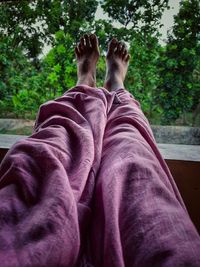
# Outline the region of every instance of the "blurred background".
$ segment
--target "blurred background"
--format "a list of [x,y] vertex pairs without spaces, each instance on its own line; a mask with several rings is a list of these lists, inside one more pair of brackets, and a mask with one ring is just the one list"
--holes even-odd
[[[0,118],[7,119],[13,118],[34,120],[40,105],[48,100],[56,98],[76,84],[76,63],[74,53],[74,48],[83,33],[94,33],[98,36],[102,56],[99,61],[97,69],[97,86],[103,86],[105,71],[105,56],[108,43],[112,37],[125,41],[130,51],[131,57],[129,69],[125,84],[127,89],[140,101],[143,110],[151,124],[162,125],[173,125],[200,126],[200,4],[199,0],[100,0],[36,0],[32,1],[0,1]],[[31,128],[27,125],[22,132],[15,132],[19,134],[31,134]]]

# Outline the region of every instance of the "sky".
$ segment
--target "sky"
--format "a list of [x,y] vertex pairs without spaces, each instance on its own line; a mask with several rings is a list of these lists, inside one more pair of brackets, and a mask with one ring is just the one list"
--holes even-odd
[[177,14],[179,10],[179,6],[180,0],[169,0],[169,3],[170,9],[165,11],[163,14],[162,20],[161,21],[164,26],[162,27],[160,32],[162,35],[162,39],[166,39],[167,35],[167,31],[173,26],[174,22],[173,16]]

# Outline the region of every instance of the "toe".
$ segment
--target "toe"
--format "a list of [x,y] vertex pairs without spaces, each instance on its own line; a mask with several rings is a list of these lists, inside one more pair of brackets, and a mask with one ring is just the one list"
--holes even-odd
[[81,45],[84,46],[85,45],[84,38],[85,37],[81,37],[80,40]]
[[94,48],[96,51],[98,48],[98,40],[96,35],[95,34],[91,34],[89,37],[92,48]]
[[120,57],[122,46],[122,42],[118,42],[115,52],[115,54],[119,55]]
[[120,56],[124,56],[123,55],[126,49],[126,47],[125,43],[122,43],[121,49],[120,52]]
[[86,45],[86,47],[90,47],[90,42],[89,37],[86,33],[84,36]]
[[122,55],[122,58],[124,61],[128,53],[127,49],[125,48]]
[[78,48],[79,47],[75,47],[75,54],[78,59],[80,56],[80,52]]
[[118,42],[116,38],[113,38],[109,44],[108,48],[108,52],[107,56],[111,55],[115,50],[118,44]]
[[79,42],[78,49],[80,53],[81,54],[84,50],[84,46],[80,43]]
[[128,53],[124,59],[127,63],[128,62],[130,58],[130,53],[129,55]]

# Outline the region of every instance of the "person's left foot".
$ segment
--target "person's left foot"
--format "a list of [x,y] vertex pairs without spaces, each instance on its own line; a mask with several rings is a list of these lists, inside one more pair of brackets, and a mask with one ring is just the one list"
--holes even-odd
[[127,50],[125,43],[121,42],[120,43],[117,39],[113,38],[111,42],[109,44],[108,50],[106,58],[106,63],[107,67],[106,76],[105,80],[104,87],[110,91],[122,88],[124,88],[124,79],[125,79],[128,67],[130,56]]
[[75,47],[75,51],[77,62],[77,68],[78,80],[77,85],[82,84],[89,85],[87,86],[95,87],[96,83],[96,65],[99,58],[100,52],[99,54],[98,40],[95,34],[88,35],[86,34],[82,37],[81,37],[80,41],[76,48]]

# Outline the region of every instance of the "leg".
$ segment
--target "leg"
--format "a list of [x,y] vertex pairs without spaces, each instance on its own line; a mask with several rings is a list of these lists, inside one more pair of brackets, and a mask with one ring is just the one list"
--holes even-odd
[[[127,91],[123,89],[119,89],[113,92],[119,99],[118,103],[113,103],[108,113],[108,117],[104,135],[101,164],[96,179],[95,197],[93,207],[93,219],[90,238],[91,242],[91,262],[96,266],[114,267],[131,266],[143,267],[168,266],[200,266],[200,239],[198,234],[189,217],[179,193],[171,175],[157,148],[147,120],[140,109],[139,105]],[[120,54],[117,54],[117,61],[121,58]],[[115,55],[111,50],[110,52],[115,60]]]
[[[33,134],[28,138],[17,143],[11,148],[0,167],[0,265],[4,267],[42,267],[46,266],[53,267],[74,266],[84,250],[81,240],[85,235],[91,215],[91,202],[95,180],[94,173],[100,162],[102,139],[106,122],[105,117],[107,100],[100,90],[95,90],[88,86],[77,86],[56,100],[48,102],[41,106]],[[93,61],[88,57],[89,62]]]

